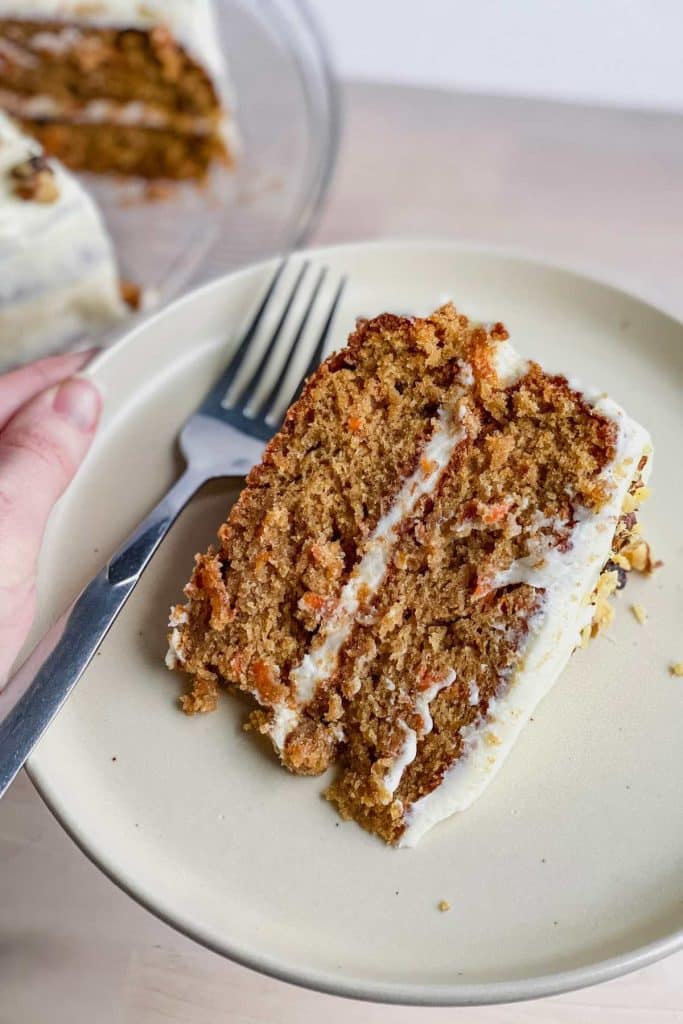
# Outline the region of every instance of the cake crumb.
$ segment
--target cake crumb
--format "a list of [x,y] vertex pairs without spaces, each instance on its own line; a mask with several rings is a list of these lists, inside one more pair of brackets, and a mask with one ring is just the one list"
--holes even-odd
[[631,610],[635,618],[639,624],[644,624],[647,618],[647,614],[645,609],[643,605],[637,603],[631,604]]
[[447,900],[443,899],[438,902],[438,908],[440,912],[447,912],[451,910],[451,904]]
[[671,664],[669,668],[669,671],[672,676],[683,677],[683,661],[679,661]]
[[127,280],[121,280],[119,286],[120,294],[123,301],[131,310],[136,311],[141,309],[143,300],[142,291],[139,285]]
[[164,180],[162,181],[149,181],[145,183],[144,192],[144,198],[146,202],[161,202],[174,197],[177,192],[177,188],[172,181]]

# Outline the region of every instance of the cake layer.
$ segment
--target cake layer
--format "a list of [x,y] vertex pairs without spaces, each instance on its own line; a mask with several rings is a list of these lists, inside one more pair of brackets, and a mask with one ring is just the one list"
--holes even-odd
[[54,161],[45,161],[38,143],[22,134],[14,123],[0,113],[0,366],[7,366],[32,355],[61,345],[92,329],[113,324],[126,314],[126,308],[120,296],[118,278],[112,246],[95,205],[72,176]]
[[44,122],[27,119],[22,122],[26,130],[41,142],[46,151],[58,158],[72,170],[85,170],[96,173],[116,173],[152,179],[165,178],[176,181],[203,178],[216,160],[225,161],[225,151],[223,143],[217,136],[203,133],[196,135],[186,131],[180,132],[170,129],[151,128],[125,124],[94,124],[52,121]]
[[165,29],[157,28],[152,31],[98,28],[60,23],[0,19],[0,88],[25,96],[43,96],[63,105],[84,105],[89,101],[106,98],[121,103],[129,102],[132,98],[156,108],[187,115],[206,116],[219,110],[219,101],[216,89],[210,76]]
[[196,675],[192,694],[184,700],[188,712],[213,708],[218,682],[234,683],[254,695],[261,707],[250,721],[272,741],[285,766],[298,773],[318,773],[336,759],[341,769],[327,794],[341,812],[392,843],[411,845],[436,821],[469,805],[492,777],[524,724],[594,620],[604,616],[603,598],[627,566],[650,561],[634,538],[635,514],[650,453],[647,434],[606,397],[589,395],[517,356],[502,325],[472,325],[449,304],[425,320],[385,316],[360,324],[347,349],[328,360],[308,384],[220,532],[221,548],[198,558],[185,606],[173,609],[170,662]]

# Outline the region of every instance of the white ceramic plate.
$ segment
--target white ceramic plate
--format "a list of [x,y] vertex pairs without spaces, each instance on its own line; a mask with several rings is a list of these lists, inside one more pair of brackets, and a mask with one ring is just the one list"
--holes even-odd
[[[683,659],[680,431],[683,325],[620,291],[564,271],[504,255],[443,244],[359,244],[316,251],[313,258],[351,275],[332,341],[341,346],[356,316],[388,310],[426,313],[449,295],[471,316],[506,321],[520,350],[585,381],[601,383],[652,431],[656,450],[653,498],[644,512],[646,532],[666,564],[653,579],[629,581],[613,629],[572,658],[571,665],[533,719],[502,772],[470,811],[435,828],[415,851],[389,849],[351,823],[341,823],[320,794],[323,782],[289,776],[242,727],[244,702],[226,696],[215,714],[188,720],[176,708],[180,681],[163,666],[167,608],[178,599],[195,551],[207,545],[239,487],[234,481],[213,486],[194,501],[168,539],[71,700],[30,761],[30,773],[55,814],[93,860],[136,899],[198,941],[259,970],[329,992],[385,1001],[457,1004],[523,999],[603,980],[672,952],[683,940],[682,680],[668,674],[669,663]],[[175,433],[225,359],[231,327],[243,320],[272,269],[262,264],[206,286],[150,320],[101,357],[92,372],[107,398],[104,426],[86,464],[52,520],[41,568],[41,616],[36,630],[84,583],[175,477]],[[648,622],[639,626],[627,609],[634,599],[648,608]],[[449,914],[436,910],[441,898],[452,904]]]

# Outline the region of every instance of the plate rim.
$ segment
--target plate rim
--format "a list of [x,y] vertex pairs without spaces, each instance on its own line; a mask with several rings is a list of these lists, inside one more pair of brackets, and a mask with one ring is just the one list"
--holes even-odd
[[[40,798],[81,852],[114,884],[147,911],[197,944],[242,966],[284,982],[325,994],[389,1005],[458,1007],[512,1003],[556,995],[598,984],[635,971],[683,949],[683,927],[670,932],[663,937],[608,958],[565,971],[552,971],[522,979],[466,984],[451,983],[430,985],[407,982],[400,983],[350,980],[325,971],[285,965],[267,955],[242,950],[228,939],[214,937],[183,917],[155,903],[152,897],[116,870],[102,853],[89,847],[87,836],[60,805],[59,795],[51,790],[50,779],[41,770],[39,760],[32,755],[26,763],[26,771]],[[399,249],[442,249],[456,254],[463,253],[502,258],[575,277],[585,283],[605,288],[630,301],[635,301],[652,313],[666,318],[683,332],[683,320],[670,310],[598,273],[573,265],[546,259],[537,254],[510,246],[425,237],[413,238],[373,239],[303,247],[293,252],[308,258],[324,259],[326,253],[385,248],[389,254]],[[87,376],[94,375],[121,349],[135,344],[151,325],[175,314],[182,306],[200,302],[203,294],[234,280],[274,266],[279,257],[271,257],[214,277],[136,323],[109,348],[99,353],[86,369]]]

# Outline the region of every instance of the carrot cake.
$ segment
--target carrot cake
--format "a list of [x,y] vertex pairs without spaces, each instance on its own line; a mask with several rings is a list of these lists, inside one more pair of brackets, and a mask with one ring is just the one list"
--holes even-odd
[[77,182],[56,160],[46,158],[38,142],[22,134],[14,123],[0,112],[0,369],[69,343],[84,333],[115,324],[128,310],[121,298],[116,262],[111,242],[94,203]]
[[556,680],[574,649],[609,618],[607,596],[622,585],[630,568],[650,569],[649,550],[638,534],[637,509],[646,492],[651,450],[648,434],[606,395],[589,392],[517,355],[502,324],[473,324],[449,303],[426,319],[384,315],[359,322],[345,349],[330,357],[310,379],[223,525],[216,546],[197,558],[184,603],[171,610],[169,664],[190,674],[193,682],[182,704],[189,714],[213,709],[221,683],[240,688],[256,699],[249,726],[268,737],[284,766],[296,774],[316,774],[337,765],[327,796],[341,812],[391,844],[413,846],[434,823],[471,805],[496,773],[534,709]]
[[233,148],[226,71],[209,0],[0,0],[0,108],[20,119],[51,155],[57,156],[72,169],[138,175],[147,178],[196,179],[204,177],[213,161],[229,162]]

